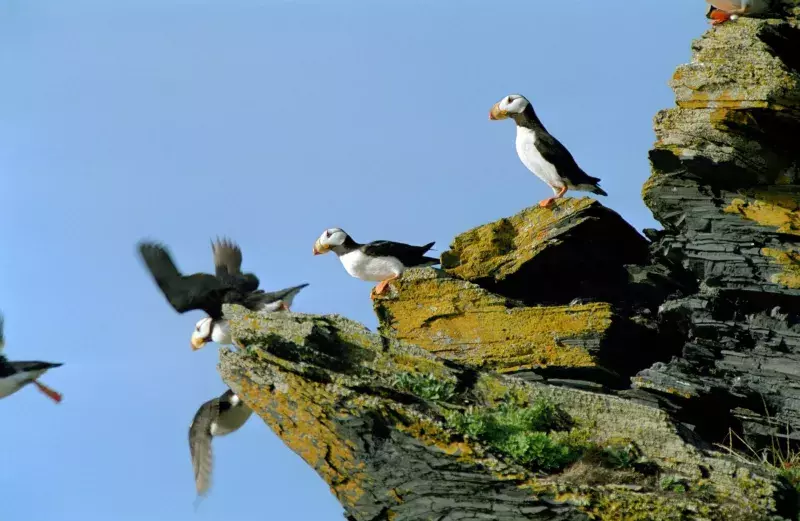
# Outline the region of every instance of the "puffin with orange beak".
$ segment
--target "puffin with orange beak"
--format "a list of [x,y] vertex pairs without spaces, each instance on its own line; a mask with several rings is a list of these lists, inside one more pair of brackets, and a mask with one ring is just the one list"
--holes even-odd
[[523,95],[512,94],[505,97],[494,105],[489,112],[489,120],[514,119],[517,128],[516,139],[516,151],[523,164],[533,173],[551,187],[555,195],[538,203],[542,207],[549,207],[555,199],[561,198],[570,189],[589,192],[604,196],[608,194],[598,186],[600,179],[588,175],[579,167],[571,154],[556,138],[549,134],[537,116],[531,104]]
[[[17,392],[28,384],[34,384],[38,390],[57,403],[61,403],[62,395],[37,380],[50,369],[61,366],[61,363],[55,363],[39,361],[23,361],[11,362],[0,352],[0,399],[6,397]],[[4,348],[4,320],[0,314],[0,351]]]
[[383,293],[390,282],[399,278],[407,268],[429,266],[440,264],[439,260],[424,255],[433,246],[434,242],[421,246],[414,246],[402,243],[387,241],[375,241],[365,244],[356,243],[346,232],[339,228],[331,228],[324,231],[314,244],[313,251],[314,255],[324,254],[330,251],[335,253],[348,273],[352,276],[362,280],[379,282],[371,294],[372,298]]
[[143,241],[138,246],[139,252],[152,277],[172,307],[180,314],[196,309],[203,311],[209,316],[198,321],[191,337],[192,350],[198,350],[211,341],[224,345],[233,343],[227,321],[223,318],[222,304],[239,304],[253,311],[266,311],[289,310],[295,296],[307,283],[275,292],[268,292],[258,289],[260,281],[253,273],[241,273],[242,254],[239,246],[227,239],[218,239],[211,244],[216,274],[198,273],[184,276],[175,265],[166,247],[158,243]]
[[730,20],[735,20],[740,16],[758,15],[767,9],[768,5],[767,0],[705,0],[709,5],[706,17],[711,19],[711,25],[718,25],[726,22]]

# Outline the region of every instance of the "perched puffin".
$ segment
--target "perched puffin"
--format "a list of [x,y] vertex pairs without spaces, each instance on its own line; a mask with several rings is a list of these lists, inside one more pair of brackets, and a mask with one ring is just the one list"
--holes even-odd
[[242,254],[238,245],[226,239],[211,243],[216,275],[200,273],[185,276],[178,270],[166,248],[160,244],[144,241],[139,243],[139,252],[156,283],[174,309],[181,314],[191,310],[204,310],[208,316],[197,322],[191,338],[192,350],[200,349],[210,340],[224,345],[232,343],[227,322],[223,317],[222,304],[238,304],[255,311],[274,311],[280,309],[289,310],[294,297],[306,284],[275,292],[266,292],[258,289],[260,281],[253,273],[241,273]]
[[711,25],[718,25],[726,22],[729,20],[735,20],[740,16],[745,16],[758,14],[766,10],[768,6],[766,0],[705,0],[709,5],[706,17],[711,19]]
[[213,463],[212,438],[229,434],[239,429],[251,417],[252,411],[233,391],[229,389],[219,397],[206,402],[198,410],[194,417],[189,429],[189,446],[194,471],[197,494],[201,496],[206,494],[210,486]]
[[430,266],[439,264],[440,260],[424,255],[433,246],[434,241],[423,246],[414,246],[406,244],[388,241],[374,241],[367,244],[359,244],[340,228],[331,228],[324,231],[314,244],[313,250],[314,256],[332,251],[336,254],[346,270],[351,276],[367,281],[380,281],[374,289],[374,295],[379,295],[383,293],[388,283],[400,277],[406,268],[413,267]]
[[[60,366],[64,364],[38,361],[23,361],[11,362],[0,352],[0,398],[4,398],[18,391],[25,386],[32,383],[43,393],[57,403],[61,402],[62,398],[61,394],[39,382],[38,378],[50,369]],[[4,320],[0,314],[0,351],[4,348]]]
[[489,120],[514,119],[517,125],[516,150],[522,162],[527,168],[551,187],[556,196],[541,201],[539,206],[548,207],[556,199],[563,197],[568,189],[586,191],[604,196],[608,194],[598,186],[599,179],[588,175],[579,167],[570,153],[556,138],[549,134],[537,116],[531,104],[523,95],[512,94],[503,98],[492,107],[489,114]]

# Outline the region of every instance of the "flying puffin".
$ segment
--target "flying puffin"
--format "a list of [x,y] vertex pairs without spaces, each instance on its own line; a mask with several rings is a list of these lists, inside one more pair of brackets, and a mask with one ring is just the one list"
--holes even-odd
[[514,119],[517,125],[516,148],[519,158],[527,168],[551,187],[555,196],[544,200],[539,203],[541,207],[548,207],[557,199],[563,197],[568,189],[586,191],[604,196],[608,194],[598,186],[599,179],[588,175],[579,167],[570,153],[556,138],[549,134],[537,116],[531,104],[523,95],[512,94],[503,98],[492,107],[489,114],[489,120]]
[[202,496],[206,494],[210,486],[213,463],[212,438],[229,434],[239,429],[251,416],[252,410],[230,389],[218,397],[204,403],[197,411],[189,428],[189,446],[194,471],[196,488],[198,495]]
[[182,313],[192,310],[203,310],[209,316],[197,322],[191,338],[192,350],[198,350],[211,340],[224,345],[232,343],[227,322],[223,317],[222,304],[238,304],[254,311],[274,311],[280,309],[289,310],[294,297],[306,284],[268,293],[258,289],[260,281],[253,273],[241,273],[242,254],[239,247],[228,239],[218,240],[211,243],[216,275],[200,273],[185,276],[177,269],[167,249],[161,244],[144,241],[139,243],[139,252],[156,283],[171,305],[177,312]]
[[336,254],[346,270],[353,277],[367,281],[379,281],[371,296],[382,294],[389,282],[399,278],[406,268],[428,266],[439,264],[440,260],[424,255],[433,246],[434,241],[423,246],[414,246],[406,244],[388,241],[374,241],[367,244],[360,244],[354,241],[346,232],[339,228],[331,228],[324,231],[314,244],[313,250],[314,256],[332,251]]
[[740,16],[746,16],[761,13],[767,9],[767,0],[705,0],[709,5],[706,17],[711,19],[711,25],[718,25],[726,22],[729,20],[735,20]]
[[[18,391],[28,384],[32,383],[43,393],[57,403],[61,402],[62,398],[61,394],[39,382],[37,379],[50,369],[60,366],[64,364],[38,361],[23,361],[11,362],[0,352],[0,394],[0,398],[4,398]],[[0,351],[4,348],[4,338],[3,329],[4,321],[2,315],[0,315]]]

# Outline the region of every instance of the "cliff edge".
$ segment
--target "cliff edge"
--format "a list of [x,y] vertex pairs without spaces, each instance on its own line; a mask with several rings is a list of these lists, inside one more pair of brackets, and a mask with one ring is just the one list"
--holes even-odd
[[678,68],[672,79],[678,105],[655,117],[657,141],[650,155],[652,175],[643,188],[643,198],[665,229],[641,235],[613,211],[590,198],[564,198],[548,209],[535,207],[460,234],[442,256],[442,269],[411,269],[373,303],[380,325],[377,333],[343,317],[277,313],[261,314],[227,306],[233,336],[243,349],[220,351],[220,371],[225,382],[301,457],[328,483],[351,521],[488,520],[797,520],[800,470],[794,468],[800,418],[800,78],[800,1],[776,2],[773,18],[740,19],[709,31],[693,45],[693,61]]

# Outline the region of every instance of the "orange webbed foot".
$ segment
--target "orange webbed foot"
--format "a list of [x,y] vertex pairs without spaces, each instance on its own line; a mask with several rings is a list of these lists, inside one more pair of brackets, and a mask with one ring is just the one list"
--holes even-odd
[[289,312],[291,311],[289,306],[284,302],[282,302],[280,308],[281,309],[285,311]]
[[730,20],[731,16],[730,14],[720,10],[715,10],[709,14],[711,21],[711,25],[715,26],[726,22]]
[[35,380],[33,382],[41,392],[50,398],[57,403],[60,403],[64,397],[61,394],[39,382]]

